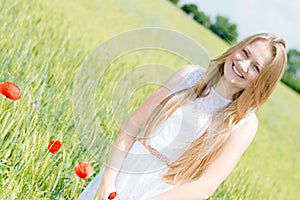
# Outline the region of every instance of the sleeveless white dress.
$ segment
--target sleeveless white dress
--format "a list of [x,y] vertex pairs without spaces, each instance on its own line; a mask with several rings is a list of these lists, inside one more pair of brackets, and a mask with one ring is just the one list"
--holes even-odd
[[[198,98],[193,102],[177,109],[169,118],[158,125],[153,131],[149,140],[149,145],[157,150],[163,155],[168,158],[171,162],[176,160],[180,157],[191,142],[204,133],[213,114],[220,109],[228,105],[231,101],[218,94],[213,88],[210,88],[210,92],[205,98]],[[116,179],[115,185],[118,195],[116,199],[121,200],[144,200],[169,190],[177,186],[166,184],[160,176],[167,172],[169,168],[166,163],[150,153],[146,147],[142,145],[139,141],[135,141],[128,153],[122,165],[122,167]],[[178,85],[170,92],[174,92],[191,86],[197,83],[201,80],[204,69],[199,67],[198,69],[188,73]],[[91,182],[80,195],[78,200],[92,200],[96,192],[100,182],[103,169]],[[245,118],[255,115],[252,111]],[[240,123],[245,120],[243,119]]]

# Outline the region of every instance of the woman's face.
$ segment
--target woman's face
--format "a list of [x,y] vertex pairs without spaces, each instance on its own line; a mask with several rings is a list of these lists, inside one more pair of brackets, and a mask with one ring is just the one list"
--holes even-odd
[[266,66],[271,62],[273,58],[271,48],[268,42],[263,40],[257,40],[252,43],[246,46],[241,50],[236,52],[225,60],[224,70],[223,83],[227,89],[231,89],[237,92],[245,88],[253,82],[260,73],[262,69]]

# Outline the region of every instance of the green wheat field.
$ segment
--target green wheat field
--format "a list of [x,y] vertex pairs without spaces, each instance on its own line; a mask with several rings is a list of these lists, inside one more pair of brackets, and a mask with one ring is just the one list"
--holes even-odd
[[[189,18],[177,7],[166,0],[61,0],[44,1],[40,0],[1,0],[0,9],[0,82],[8,81],[15,82],[22,90],[22,99],[13,102],[0,95],[0,198],[6,200],[16,199],[21,200],[76,199],[82,190],[103,167],[103,163],[87,150],[82,141],[82,136],[76,128],[73,112],[73,93],[76,71],[83,63],[86,57],[101,43],[122,32],[143,27],[159,27],[178,31],[199,42],[212,58],[230,47],[209,31]],[[245,153],[234,171],[210,199],[217,200],[295,200],[300,199],[300,145],[299,124],[300,96],[281,83],[270,99],[258,112],[260,124],[256,138]],[[117,114],[113,112],[111,92],[125,73],[144,63],[158,63],[176,69],[188,63],[173,55],[167,55],[163,52],[149,50],[131,53],[113,62],[99,83],[95,97],[97,120],[108,139],[112,142],[118,132],[119,123],[114,120]],[[136,89],[132,95],[126,112],[131,112],[148,96],[156,89],[158,85],[150,85]],[[89,162],[93,166],[95,174],[85,181],[74,174],[73,167],[80,161]],[[48,152],[47,146],[50,139],[62,140],[62,147],[58,153],[52,154]]]

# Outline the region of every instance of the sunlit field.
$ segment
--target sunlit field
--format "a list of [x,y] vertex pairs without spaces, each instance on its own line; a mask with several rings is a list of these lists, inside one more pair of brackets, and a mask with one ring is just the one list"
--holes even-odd
[[[16,83],[21,88],[22,96],[19,101],[11,101],[0,95],[0,199],[48,199],[76,199],[82,190],[103,167],[103,163],[95,153],[91,153],[83,142],[83,136],[77,128],[74,118],[74,84],[76,80],[76,73],[90,54],[101,43],[122,32],[143,27],[162,27],[180,32],[195,40],[205,48],[211,58],[219,54],[229,46],[212,33],[196,23],[167,0],[116,0],[102,1],[66,0],[62,1],[22,0],[1,0],[0,9],[0,82],[9,81]],[[234,171],[211,198],[215,200],[229,200],[252,199],[271,200],[278,199],[297,200],[300,196],[300,163],[299,159],[300,149],[300,126],[298,119],[300,108],[300,96],[281,83],[271,98],[258,113],[260,124],[257,136]],[[124,115],[120,116],[114,106],[120,104],[121,99],[114,99],[113,92],[120,84],[125,74],[132,71],[138,66],[153,63],[175,70],[188,63],[179,57],[159,50],[140,50],[123,56],[112,63],[97,83],[95,94],[95,122],[99,124],[107,140],[113,141],[123,120],[148,96],[157,88],[158,84],[150,84],[137,88],[132,92]],[[74,174],[74,167],[79,161],[89,162],[94,168],[95,174],[85,181]],[[47,148],[49,140],[61,140],[62,148],[55,154],[50,153]],[[129,95],[123,91],[120,95]],[[104,159],[108,155],[101,155]]]

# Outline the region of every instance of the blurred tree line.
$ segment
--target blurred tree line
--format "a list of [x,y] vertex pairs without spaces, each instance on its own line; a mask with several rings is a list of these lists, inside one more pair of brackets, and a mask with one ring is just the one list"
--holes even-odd
[[[189,15],[196,21],[204,26],[209,29],[221,38],[230,44],[234,44],[237,40],[238,36],[237,28],[236,24],[231,23],[228,18],[220,15],[217,15],[214,23],[212,23],[211,18],[201,11],[199,11],[197,5],[193,4],[185,4],[180,8]],[[176,5],[178,4],[179,0],[168,0],[170,1]]]
[[286,70],[281,81],[299,93],[300,93],[300,53],[298,50],[294,49],[290,49],[287,54],[288,59],[288,63],[286,69]]
[[193,4],[186,4],[181,7],[182,10],[191,16],[195,20],[209,29],[221,38],[230,44],[232,44],[236,42],[238,37],[237,28],[236,24],[231,23],[228,18],[220,15],[217,15],[215,19],[215,23],[212,23],[210,17],[208,16],[203,12],[198,10],[198,9],[197,5]]
[[[223,16],[217,15],[215,19],[215,23],[212,23],[211,18],[203,12],[198,10],[197,5],[193,4],[185,4],[180,8],[189,15],[196,21],[204,26],[209,29],[221,38],[230,44],[234,44],[237,40],[238,36],[237,27],[236,25],[230,22],[228,18]],[[300,52],[295,49],[290,49],[287,54],[288,58],[288,62],[287,65],[286,70],[281,81],[291,88],[300,93]],[[180,0],[168,0],[177,5]]]

